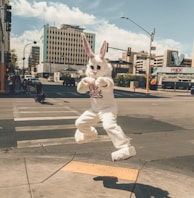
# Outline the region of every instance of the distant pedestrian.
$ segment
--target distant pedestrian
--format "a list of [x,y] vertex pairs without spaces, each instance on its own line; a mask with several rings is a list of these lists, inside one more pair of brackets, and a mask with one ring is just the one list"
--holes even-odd
[[27,81],[28,80],[24,79],[22,85],[24,91],[27,95]]
[[42,94],[43,90],[42,89],[42,85],[40,81],[37,85],[36,83],[36,94]]
[[40,81],[37,85],[36,83],[36,91],[35,102],[38,102],[43,103],[45,99],[46,96],[45,95],[43,91],[42,85]]
[[10,78],[9,83],[10,93],[13,93],[14,95],[15,91],[15,77],[13,76],[11,77]]
[[30,89],[31,83],[29,79],[27,81],[27,95],[31,94],[30,93]]

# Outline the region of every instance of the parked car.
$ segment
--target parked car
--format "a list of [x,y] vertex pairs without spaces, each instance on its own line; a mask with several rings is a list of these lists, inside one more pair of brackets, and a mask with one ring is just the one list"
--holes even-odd
[[32,75],[28,74],[30,75],[24,75],[24,79],[29,80],[27,79],[32,79],[33,78]]
[[75,86],[75,79],[70,77],[65,77],[63,82],[63,86]]

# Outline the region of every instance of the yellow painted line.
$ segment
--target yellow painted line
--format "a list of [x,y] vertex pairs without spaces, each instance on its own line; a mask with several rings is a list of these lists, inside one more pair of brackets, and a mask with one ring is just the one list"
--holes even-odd
[[103,176],[116,177],[119,179],[134,181],[136,181],[138,174],[138,169],[134,169],[119,167],[110,166],[97,164],[86,163],[84,162],[73,161],[68,164],[61,170],[66,171],[74,172],[98,176]]

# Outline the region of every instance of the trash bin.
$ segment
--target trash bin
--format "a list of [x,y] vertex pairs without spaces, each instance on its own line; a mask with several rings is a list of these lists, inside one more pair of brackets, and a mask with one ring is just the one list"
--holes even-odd
[[190,90],[191,91],[191,95],[194,95],[194,86],[192,86]]

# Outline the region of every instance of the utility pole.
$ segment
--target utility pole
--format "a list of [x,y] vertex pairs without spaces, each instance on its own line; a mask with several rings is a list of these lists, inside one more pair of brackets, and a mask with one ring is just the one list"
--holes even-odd
[[149,46],[149,50],[148,59],[149,57],[148,67],[146,73],[146,93],[149,93],[149,89],[150,87],[149,88],[150,84],[149,86],[150,82],[149,83],[150,79],[150,71],[151,57],[152,43],[154,39],[155,31],[155,27],[154,29],[151,33],[138,24],[134,21],[128,17],[122,16],[121,19],[126,19],[130,21],[141,29],[149,35],[150,41]]
[[35,44],[38,42],[34,41],[29,43],[28,43],[24,46],[23,53],[23,77],[25,74],[25,50],[28,45]]
[[1,19],[0,23],[1,33],[1,42],[0,40],[1,44],[1,60],[0,75],[0,92],[3,93],[5,92],[5,71],[4,56],[4,7],[1,7]]

